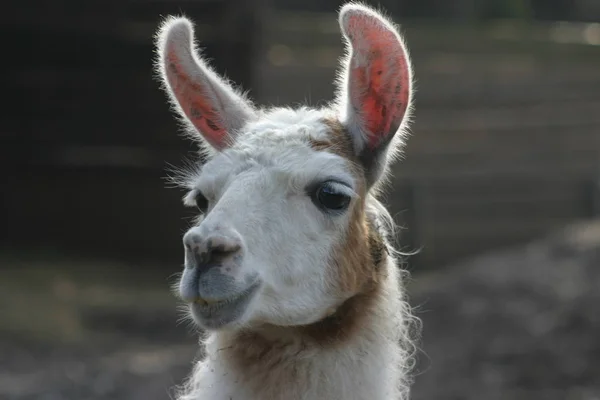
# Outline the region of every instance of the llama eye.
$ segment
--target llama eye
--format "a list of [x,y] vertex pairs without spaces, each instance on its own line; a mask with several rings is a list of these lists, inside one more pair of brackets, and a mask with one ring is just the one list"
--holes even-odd
[[341,211],[347,208],[351,199],[347,194],[342,192],[329,182],[326,182],[319,186],[313,196],[313,202],[321,208],[336,211]]
[[194,199],[195,204],[200,211],[204,213],[208,208],[208,201],[206,197],[200,192],[199,191]]

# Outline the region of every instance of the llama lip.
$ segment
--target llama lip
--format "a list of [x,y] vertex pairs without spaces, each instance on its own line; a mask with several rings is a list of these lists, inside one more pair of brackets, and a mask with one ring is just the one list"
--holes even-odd
[[193,303],[202,305],[203,306],[207,306],[217,304],[221,301],[217,301],[207,300],[202,298],[198,298],[194,300]]
[[220,301],[207,301],[203,299],[199,299],[190,304],[192,315],[197,324],[206,329],[219,329],[229,324],[242,317],[248,305],[260,287],[260,282],[256,282],[243,291],[236,295]]
[[193,303],[203,307],[206,307],[224,305],[228,304],[237,300],[239,296],[234,297],[222,300],[209,300],[201,298],[198,298],[193,301]]

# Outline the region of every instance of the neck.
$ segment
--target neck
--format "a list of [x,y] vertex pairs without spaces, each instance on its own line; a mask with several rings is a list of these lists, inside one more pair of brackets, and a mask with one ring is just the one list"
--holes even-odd
[[234,332],[219,332],[211,334],[206,341],[207,358],[199,364],[190,383],[189,392],[181,398],[198,400],[209,399],[221,400],[236,399],[252,400],[265,399],[313,399],[336,398],[350,400],[367,398],[377,400],[403,398],[403,385],[405,378],[402,367],[406,362],[406,343],[402,341],[406,325],[404,307],[398,286],[397,270],[391,261],[384,264],[386,271],[377,282],[373,282],[365,291],[347,300],[331,315],[311,325],[295,327],[262,326]]

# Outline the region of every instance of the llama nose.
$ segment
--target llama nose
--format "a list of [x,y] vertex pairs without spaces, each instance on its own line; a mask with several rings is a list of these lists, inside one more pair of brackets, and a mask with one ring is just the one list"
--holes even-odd
[[234,259],[240,254],[242,249],[241,240],[235,235],[222,234],[222,233],[202,237],[198,232],[191,230],[185,234],[183,239],[186,251],[188,254],[188,267],[198,269],[200,273],[213,267],[219,266],[226,261]]

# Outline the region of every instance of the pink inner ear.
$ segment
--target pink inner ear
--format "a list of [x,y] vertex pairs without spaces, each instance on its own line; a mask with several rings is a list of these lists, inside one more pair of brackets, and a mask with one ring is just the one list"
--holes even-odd
[[364,127],[369,135],[367,144],[370,149],[374,149],[390,135],[395,134],[401,123],[406,112],[409,100],[410,86],[410,72],[405,52],[397,36],[379,21],[374,22],[374,17],[363,14],[349,16],[347,32],[353,47],[353,58],[351,62],[349,85],[350,97],[356,109],[360,111]]
[[191,77],[186,72],[174,49],[172,48],[168,50],[166,60],[166,75],[171,88],[181,108],[190,121],[199,131],[211,145],[218,149],[224,148],[227,144],[228,134],[220,120],[217,111],[211,104],[212,100],[207,92],[212,89],[204,87],[200,82],[193,81]]

